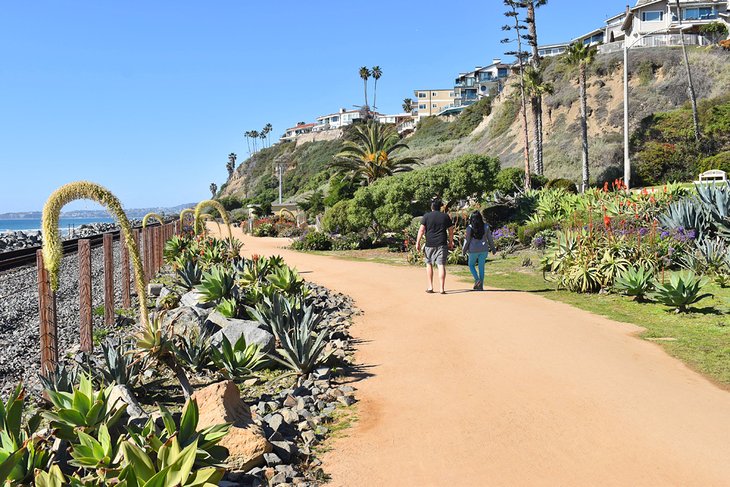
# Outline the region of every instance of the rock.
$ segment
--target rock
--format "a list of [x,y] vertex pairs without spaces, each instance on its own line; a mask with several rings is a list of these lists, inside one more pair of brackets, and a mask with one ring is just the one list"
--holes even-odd
[[149,419],[149,414],[144,411],[133,394],[126,386],[120,385],[115,385],[111,391],[108,400],[109,404],[114,404],[118,401],[127,405],[126,410],[130,423],[143,424]]
[[342,396],[338,397],[338,401],[344,405],[345,406],[349,406],[355,403],[355,399],[352,396],[348,395],[346,396]]
[[213,384],[197,391],[193,394],[192,398],[196,399],[200,413],[198,428],[202,429],[218,424],[230,422],[232,425],[227,435],[218,444],[229,451],[229,456],[226,463],[229,470],[245,471],[264,464],[264,454],[272,452],[273,446],[266,440],[260,427],[253,423],[249,408],[241,398],[238,389],[233,381],[226,381]]
[[286,399],[284,400],[283,405],[290,408],[295,407],[297,404],[297,399],[290,395],[287,395]]
[[301,437],[306,446],[312,443],[316,440],[316,436],[314,432],[312,431],[306,431],[302,432]]
[[163,288],[163,284],[157,283],[150,283],[147,288],[147,292],[149,296],[157,297],[160,296],[161,292]]
[[264,457],[266,464],[270,466],[274,466],[282,464],[282,460],[279,456],[274,453],[265,453]]
[[296,446],[291,443],[284,441],[272,441],[273,451],[283,462],[289,462],[292,456],[296,456]]
[[298,475],[297,471],[290,465],[279,465],[275,467],[275,468],[278,473],[283,473],[286,477],[288,479],[294,478]]
[[194,308],[187,306],[181,306],[170,311],[162,313],[162,326],[167,329],[172,328],[172,332],[179,335],[185,335],[196,334],[200,332],[202,322],[200,316],[195,312]]
[[201,293],[195,290],[192,290],[182,295],[180,301],[183,306],[195,307],[206,308],[210,308],[214,306],[214,303],[201,303],[200,298],[202,297]]
[[283,417],[278,413],[270,416],[269,419],[264,418],[269,427],[271,427],[274,432],[278,432],[281,428],[283,421]]
[[[224,327],[212,336],[211,343],[216,346],[222,342],[223,336],[226,336],[233,346],[242,335],[248,345],[253,344],[258,345],[261,352],[266,353],[272,351],[275,345],[275,339],[272,334],[258,327],[256,322],[234,319],[225,319],[230,322]],[[213,311],[205,325],[209,326],[210,323],[215,324],[215,321],[211,320],[217,312]]]
[[286,481],[286,476],[285,474],[280,472],[273,476],[269,481],[269,485],[274,486],[280,485],[285,483]]
[[282,408],[279,412],[285,422],[291,425],[295,424],[299,419],[298,414],[292,410],[287,408]]

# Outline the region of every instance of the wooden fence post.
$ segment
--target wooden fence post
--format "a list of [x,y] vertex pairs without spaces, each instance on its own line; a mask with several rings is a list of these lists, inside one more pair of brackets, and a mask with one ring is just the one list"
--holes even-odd
[[80,338],[81,350],[85,352],[91,353],[93,348],[92,289],[91,254],[90,240],[81,238],[78,242],[79,282]]
[[[135,229],[132,235],[138,250],[138,252],[142,251],[141,242],[142,241],[140,231],[141,230]],[[134,269],[135,274],[136,273],[136,269]],[[134,287],[136,294],[136,286],[135,289]],[[144,279],[144,276],[141,277]],[[136,280],[136,275],[135,278]]]
[[131,307],[130,278],[130,267],[129,252],[127,246],[127,240],[123,233],[120,232],[120,245],[121,267],[121,277],[122,281],[121,286],[121,291],[122,307],[126,309]]
[[142,237],[144,252],[143,257],[143,261],[145,277],[145,283],[149,282],[151,274],[151,248],[150,235],[149,228],[145,227],[142,231]]
[[110,232],[103,235],[104,280],[104,321],[107,326],[113,326],[115,319],[114,284],[113,249],[113,236]]
[[38,293],[39,299],[38,303],[39,309],[41,365],[41,374],[47,375],[54,371],[58,360],[57,333],[56,294],[51,289],[49,276],[44,266],[42,251],[37,249],[36,255],[38,279]]

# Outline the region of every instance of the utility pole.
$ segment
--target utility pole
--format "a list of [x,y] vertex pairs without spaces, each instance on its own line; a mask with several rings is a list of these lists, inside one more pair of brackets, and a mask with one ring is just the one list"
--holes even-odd
[[283,175],[287,164],[284,162],[277,162],[276,165],[279,184],[278,191],[278,203],[282,205],[283,199]]

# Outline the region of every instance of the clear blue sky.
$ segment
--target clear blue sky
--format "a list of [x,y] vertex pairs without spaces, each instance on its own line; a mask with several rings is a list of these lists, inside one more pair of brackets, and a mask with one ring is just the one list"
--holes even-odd
[[[57,185],[84,178],[106,185],[119,196],[126,207],[168,206],[206,198],[210,182],[225,182],[227,154],[235,151],[243,162],[247,151],[243,132],[272,123],[276,137],[298,121],[312,121],[316,116],[363,102],[362,84],[356,72],[361,65],[380,65],[384,73],[378,84],[378,107],[384,112],[400,111],[402,98],[412,96],[412,89],[450,87],[457,72],[487,63],[508,49],[500,43],[504,9],[500,0],[438,2],[427,0],[357,2],[338,0],[288,1],[56,1],[4,2],[0,19],[0,212],[38,210]],[[601,25],[604,19],[625,9],[625,0],[553,0],[538,12],[540,44],[565,41]],[[88,202],[67,208],[93,208]]]

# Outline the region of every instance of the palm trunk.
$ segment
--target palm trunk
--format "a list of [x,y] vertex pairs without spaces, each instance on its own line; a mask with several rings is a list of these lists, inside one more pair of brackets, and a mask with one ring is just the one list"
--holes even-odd
[[[542,157],[543,152],[542,147],[543,136],[542,131],[542,97],[538,96],[532,99],[532,107],[534,119],[533,121],[534,127],[534,152],[536,173],[540,175],[544,174],[544,165]],[[539,69],[541,59],[539,55],[534,0],[529,0],[527,3],[527,17],[533,20],[529,24],[530,43],[532,48],[532,65],[535,69]]]
[[589,184],[589,172],[588,149],[587,116],[587,105],[586,82],[586,66],[584,62],[581,62],[580,67],[580,78],[581,120],[582,146],[582,192],[585,192]]
[[537,144],[540,164],[540,175],[544,175],[544,162],[543,139],[543,120],[542,103],[540,103],[538,113],[538,130],[539,140]]
[[365,103],[365,107],[366,107],[370,106],[368,104],[367,85],[367,81],[365,78],[364,83],[364,87]]
[[542,176],[542,171],[540,155],[540,149],[539,145],[540,139],[539,116],[538,112],[539,110],[538,97],[532,97],[530,101],[533,119],[533,168],[535,173]]
[[679,22],[680,34],[680,38],[688,84],[688,94],[691,102],[694,128],[694,133],[696,141],[699,142],[701,136],[698,113],[696,95],[693,82],[692,75],[689,63],[688,55],[684,39],[684,32],[682,29],[682,15],[679,0],[675,1],[677,12],[677,17]]
[[376,104],[377,88],[377,80],[376,78],[374,82],[373,101],[373,110],[377,109],[376,108]]

